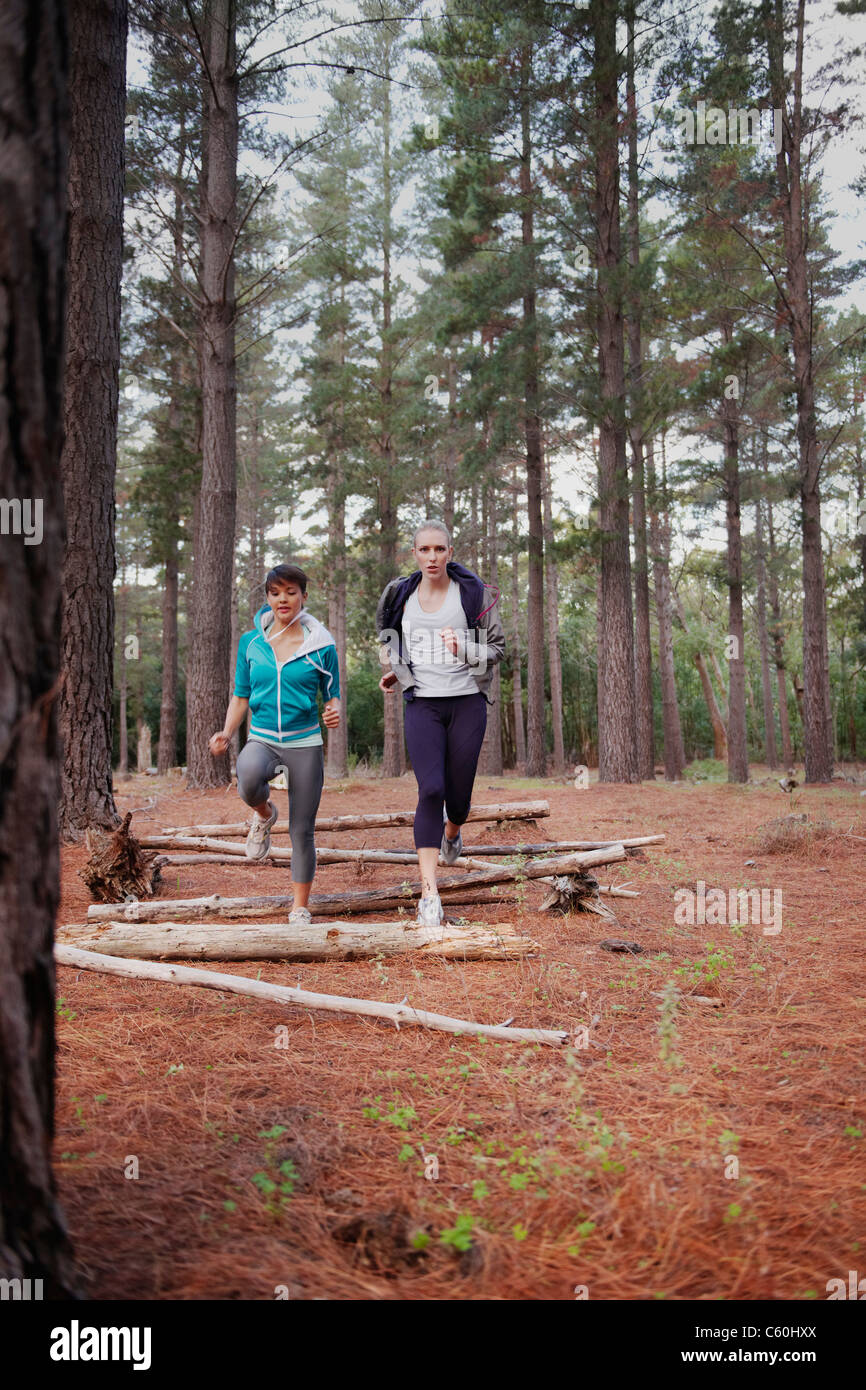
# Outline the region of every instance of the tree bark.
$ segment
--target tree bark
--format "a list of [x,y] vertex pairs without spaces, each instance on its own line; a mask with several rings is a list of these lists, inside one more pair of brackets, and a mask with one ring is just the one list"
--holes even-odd
[[[770,634],[773,644],[777,683],[782,757],[785,767],[790,767],[794,759],[787,699],[786,664],[784,648],[784,633],[776,568],[777,556],[775,538],[775,529],[772,503],[767,499],[767,523],[768,545],[767,585],[772,619]],[[766,445],[764,440],[762,471],[767,472]]]
[[0,538],[0,1278],[43,1280],[45,1298],[65,1299],[81,1297],[51,1166],[54,1126],[55,974],[51,957],[59,893],[58,807],[61,777],[56,703],[61,677],[61,574],[64,534],[62,478],[64,327],[66,313],[64,271],[67,218],[67,6],[52,0],[5,0],[0,45],[0,285],[0,497],[40,503],[42,543],[26,543],[25,532]]
[[347,646],[347,612],[345,497],[341,487],[338,471],[339,452],[330,460],[328,480],[328,528],[329,547],[328,586],[328,625],[336,645],[341,696],[341,715],[339,727],[327,731],[327,775],[336,778],[345,777],[348,769]]
[[629,540],[629,494],[626,452],[624,338],[621,278],[618,75],[615,8],[601,0],[592,0],[589,10],[594,46],[593,214],[597,254],[597,330],[599,377],[599,500],[601,535],[600,596],[601,641],[598,654],[599,730],[599,781],[633,783],[639,779],[636,742],[635,671]]
[[[164,775],[177,764],[177,693],[178,671],[178,601],[179,569],[177,540],[173,535],[166,545],[162,610],[162,677],[157,769],[159,774]],[[168,518],[173,532],[178,514],[175,510]]]
[[[726,392],[722,400],[722,415],[724,438],[724,489],[727,541],[726,558],[729,599],[728,634],[728,660],[729,678],[727,731],[728,741],[728,782],[745,784],[749,776],[747,737],[744,638],[739,456],[739,427],[737,401]],[[725,324],[723,331],[724,342],[729,342],[733,333],[732,324]]]
[[65,927],[59,940],[65,945],[118,957],[152,959],[331,961],[364,959],[418,952],[425,956],[471,960],[517,960],[539,949],[536,941],[517,934],[510,923],[474,924],[468,927],[444,924],[434,928],[417,926],[412,919],[380,922],[350,922],[316,919],[309,924],[291,925],[286,920],[236,923],[170,922],[135,925],[122,921],[112,921],[95,932],[91,926]]
[[636,747],[638,770],[640,780],[653,780],[655,765],[649,577],[644,466],[644,419],[640,261],[638,144],[638,130],[634,46],[635,9],[634,0],[629,0],[626,10],[628,40],[627,64],[628,178],[627,211],[629,280],[627,326],[629,357],[629,433],[632,461],[632,526],[634,539],[635,653],[636,701]]
[[[652,552],[659,653],[659,671],[661,683],[665,779],[672,781],[680,779],[685,766],[685,757],[676,688],[673,640],[670,569],[670,524],[667,508],[666,487],[658,497],[655,474],[653,442],[649,438],[646,442],[647,476],[651,504],[650,523],[650,541]],[[663,515],[659,509],[659,502],[665,509]]]
[[206,135],[201,223],[201,273],[202,473],[187,687],[187,747],[188,787],[195,788],[223,787],[230,781],[229,754],[212,757],[208,749],[208,738],[223,725],[230,681],[231,610],[237,490],[235,298],[235,245],[237,214],[238,93],[236,65],[235,5],[232,0],[211,0],[204,10],[202,45],[207,74],[204,90]]
[[[500,777],[503,773],[500,666],[496,665],[488,694],[493,703],[488,706],[487,721],[479,766],[484,775]],[[498,588],[498,566],[496,490],[495,482],[488,479],[484,486],[485,563],[487,577],[490,583]]]
[[549,459],[544,459],[543,515],[544,535],[547,636],[551,715],[553,734],[553,774],[561,777],[565,772],[565,760],[563,718],[562,666],[560,650],[559,611],[559,581],[558,570],[554,554],[554,539]]
[[791,83],[791,104],[788,110],[785,69],[786,19],[784,0],[765,0],[763,17],[767,36],[770,88],[774,108],[783,110],[781,147],[775,156],[785,252],[786,306],[793,351],[797,409],[803,588],[803,712],[806,782],[830,782],[833,768],[833,731],[827,656],[825,579],[821,539],[820,457],[818,445],[813,353],[813,310],[809,256],[810,232],[810,192],[802,177],[803,110],[802,99],[805,0],[797,0],[795,23],[795,60]]
[[512,700],[514,731],[516,771],[522,775],[526,769],[526,740],[523,707],[522,682],[522,654],[519,577],[519,533],[518,518],[519,514],[517,468],[516,458],[513,470],[513,543],[511,568],[512,668]]
[[127,12],[125,0],[70,0],[69,178],[68,282],[64,406],[65,437],[62,462],[67,538],[63,567],[63,685],[58,718],[63,749],[59,830],[64,840],[79,840],[89,826],[113,827],[119,822],[112,791],[112,725],[115,547],[114,504],[117,434],[123,220],[125,91]]
[[[392,117],[390,83],[390,47],[385,55],[382,109],[382,154],[381,165],[383,220],[382,231],[382,296],[381,351],[379,381],[381,423],[378,445],[380,460],[379,499],[380,550],[383,584],[395,575],[397,563],[398,510],[394,477],[396,462],[393,433],[393,357],[392,332],[393,297],[392,270],[393,241],[392,142]],[[405,769],[402,697],[398,686],[396,694],[384,699],[384,738],[382,772],[384,777],[400,777]]]
[[521,239],[525,254],[523,299],[524,407],[529,552],[527,703],[527,737],[526,774],[531,777],[544,777],[546,773],[545,723],[543,527],[542,508],[543,461],[539,404],[539,337],[536,310],[536,257],[535,252],[532,160],[533,152],[530,112],[530,82],[532,71],[532,49],[527,47],[521,55],[520,111],[521,115],[521,152],[519,178],[521,201]]
[[128,705],[128,680],[127,633],[128,589],[126,583],[125,564],[121,571],[121,583],[118,603],[120,619],[120,654],[119,717],[119,748],[118,775],[119,779],[126,779],[129,774]]
[[764,735],[764,754],[767,767],[776,768],[778,764],[775,730],[775,722],[770,672],[767,624],[766,581],[766,564],[763,529],[763,501],[759,494],[755,500],[756,603],[756,614],[760,656]]

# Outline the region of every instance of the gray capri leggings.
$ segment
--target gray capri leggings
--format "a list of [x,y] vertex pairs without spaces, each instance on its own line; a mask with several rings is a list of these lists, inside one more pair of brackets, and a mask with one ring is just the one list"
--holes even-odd
[[292,845],[291,876],[293,882],[308,883],[313,880],[316,866],[314,824],[322,793],[324,777],[323,745],[302,747],[280,746],[250,738],[239,754],[236,766],[239,794],[246,803],[253,807],[261,805],[269,799],[270,791],[268,784],[278,767],[286,767],[289,797],[289,827]]

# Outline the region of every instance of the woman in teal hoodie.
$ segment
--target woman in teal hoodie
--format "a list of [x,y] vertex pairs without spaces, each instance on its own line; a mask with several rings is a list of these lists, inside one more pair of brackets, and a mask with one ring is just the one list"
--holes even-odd
[[282,563],[269,572],[265,582],[266,604],[256,613],[254,629],[242,635],[238,650],[235,686],[222,731],[211,736],[208,747],[215,757],[225,752],[234,733],[250,710],[249,737],[237,760],[238,791],[255,812],[246,843],[246,857],[256,860],[266,857],[270,847],[270,833],[279,813],[269,798],[269,783],[279,769],[285,769],[289,794],[293,900],[289,922],[306,923],[312,919],[307,906],[315,870],[314,826],[324,780],[323,745],[316,700],[320,690],[325,701],[323,717],[327,728],[337,728],[340,720],[340,687],[335,641],[325,627],[306,610],[307,576],[296,566]]

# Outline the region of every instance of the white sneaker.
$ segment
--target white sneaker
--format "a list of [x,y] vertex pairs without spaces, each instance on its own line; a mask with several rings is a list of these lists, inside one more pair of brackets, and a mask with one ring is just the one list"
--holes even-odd
[[440,850],[440,858],[447,865],[453,865],[463,853],[462,830],[458,829],[458,834],[455,840],[451,840],[447,837],[443,824],[443,833]]
[[278,819],[278,811],[269,800],[268,805],[271,809],[271,814],[268,818],[263,820],[255,812],[245,844],[245,854],[248,859],[257,860],[267,857],[270,847],[270,833],[271,829]]
[[416,925],[431,927],[440,925],[444,919],[444,913],[439,894],[420,898],[418,903],[416,917]]
[[307,907],[299,907],[293,909],[290,913],[288,920],[290,925],[309,925],[312,921],[312,915],[310,911]]

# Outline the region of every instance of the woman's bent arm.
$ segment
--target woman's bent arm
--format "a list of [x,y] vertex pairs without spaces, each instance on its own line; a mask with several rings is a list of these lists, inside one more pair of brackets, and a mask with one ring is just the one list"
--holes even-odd
[[249,703],[248,699],[234,695],[230,700],[224,723],[223,730],[213,735],[209,741],[209,748],[212,754],[216,756],[226,751],[229,741],[244,719]]

